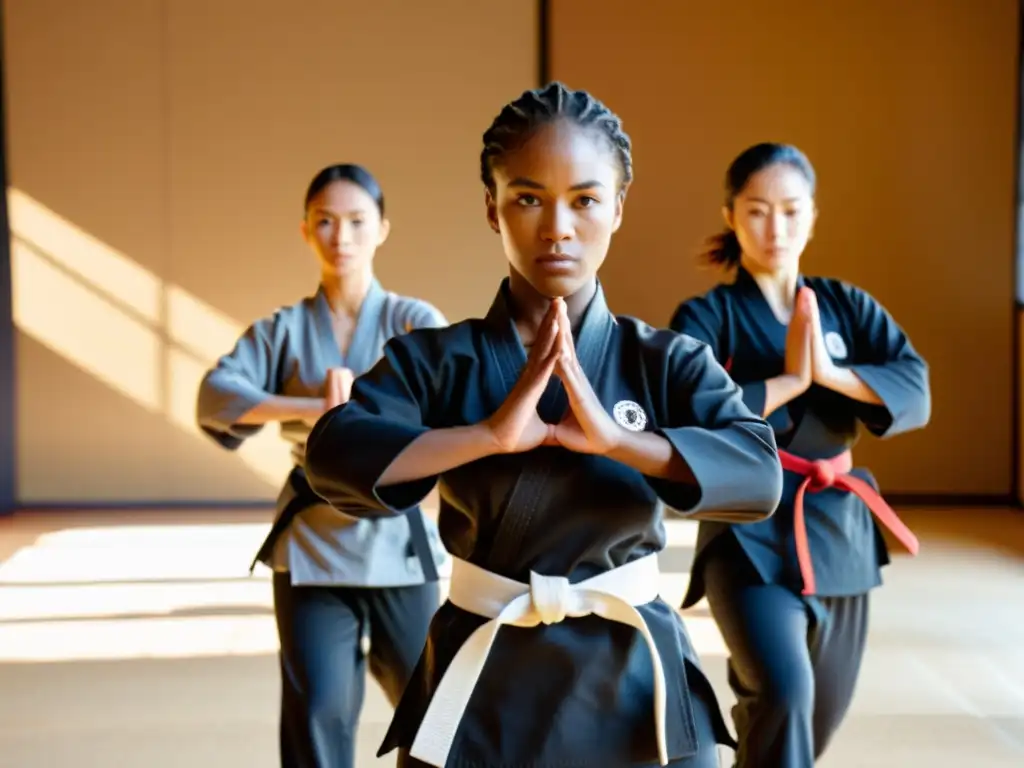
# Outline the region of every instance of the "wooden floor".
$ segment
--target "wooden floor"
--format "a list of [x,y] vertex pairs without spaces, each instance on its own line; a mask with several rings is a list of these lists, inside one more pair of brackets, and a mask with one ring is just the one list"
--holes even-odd
[[[0,521],[0,765],[4,768],[208,768],[270,768],[276,765],[276,643],[266,571],[247,578],[248,560],[266,529],[268,513],[88,513],[60,515],[26,514]],[[833,768],[864,766],[980,768],[1024,766],[1024,513],[992,510],[907,511],[904,516],[922,538],[922,555],[915,560],[901,555],[886,572],[887,587],[875,593],[870,640],[862,679],[850,716],[821,766]],[[727,709],[733,704],[724,676],[724,648],[702,605],[687,614],[688,628]],[[677,603],[686,583],[694,526],[675,522],[670,528],[671,548],[663,554],[664,595]],[[370,685],[360,735],[359,768],[394,765],[393,756],[379,761],[373,756],[391,714],[379,691]]]

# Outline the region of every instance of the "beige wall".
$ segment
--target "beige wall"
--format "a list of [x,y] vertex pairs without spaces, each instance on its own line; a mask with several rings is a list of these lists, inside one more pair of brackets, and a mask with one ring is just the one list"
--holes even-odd
[[[233,457],[200,438],[192,425],[195,388],[204,365],[229,348],[243,324],[315,289],[315,266],[298,237],[302,197],[313,172],[334,161],[357,161],[375,171],[385,188],[394,234],[379,256],[378,274],[388,288],[427,298],[454,319],[484,311],[505,268],[499,245],[485,224],[477,167],[480,136],[504,101],[535,83],[535,3],[499,3],[309,0],[294,5],[266,0],[10,0],[4,3],[14,281],[18,343],[19,484],[22,501],[159,500],[265,498],[275,494],[288,463],[274,434]],[[495,29],[501,30],[501,55],[494,56]]]
[[720,228],[722,176],[730,160],[747,145],[764,140],[795,142],[809,154],[819,173],[821,214],[815,239],[805,257],[806,271],[843,277],[869,290],[898,317],[933,368],[934,416],[929,430],[890,441],[864,440],[858,448],[858,461],[871,463],[884,487],[899,492],[1009,494],[1011,486],[1011,343],[1018,4],[1015,0],[970,3],[957,0],[869,0],[843,4],[796,0],[782,7],[753,0],[724,3],[632,3],[624,14],[615,0],[559,0],[553,4],[552,77],[592,91],[622,115],[635,143],[636,178],[623,225],[603,274],[614,309],[664,325],[678,301],[708,287],[714,275],[697,272],[691,254],[704,235]]
[[[19,400],[19,479],[22,500],[153,500],[265,498],[274,494],[287,462],[272,432],[237,456],[218,450],[195,434],[191,415],[198,376],[249,320],[311,291],[316,275],[297,233],[302,193],[313,171],[339,159],[363,162],[382,178],[394,224],[394,236],[379,255],[379,275],[389,287],[433,300],[453,319],[483,312],[505,265],[484,220],[476,166],[480,135],[501,103],[535,83],[535,2],[499,3],[308,0],[293,10],[271,0],[7,0],[4,5]],[[897,315],[933,367],[934,418],[928,431],[889,442],[864,441],[857,452],[890,491],[1006,494],[1011,488],[1011,331],[1017,15],[1016,0],[964,3],[957,0],[868,0],[839,7],[814,0],[794,0],[785,11],[751,0],[727,3],[633,3],[626,14],[611,0],[560,0],[552,4],[552,76],[593,91],[621,114],[635,141],[636,182],[604,278],[614,309],[663,325],[678,301],[709,286],[714,276],[697,271],[690,254],[703,236],[719,227],[721,178],[728,161],[747,144],[767,139],[797,142],[819,168],[821,218],[806,270],[845,277],[870,290]]]

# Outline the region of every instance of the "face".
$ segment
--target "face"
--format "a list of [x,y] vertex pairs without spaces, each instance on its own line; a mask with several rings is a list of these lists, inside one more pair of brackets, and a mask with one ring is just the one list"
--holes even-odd
[[512,268],[521,275],[542,295],[550,298],[570,296],[589,284],[606,257],[612,235],[620,227],[625,190],[621,188],[621,172],[613,150],[601,136],[564,120],[543,127],[521,148],[504,156],[494,171],[496,192],[487,194],[487,215],[491,227],[501,235],[505,252]]
[[389,231],[389,221],[381,218],[378,207],[371,196],[362,187],[347,181],[335,181],[326,186],[311,200],[301,229],[303,237],[315,253],[325,274],[340,276],[370,269],[376,250],[385,240]]
[[809,184],[801,172],[789,165],[779,164],[764,169],[753,175],[735,200],[731,212],[727,207],[724,212],[727,223],[736,233],[742,249],[744,265],[753,272],[773,272],[796,269],[801,255],[812,233],[817,213]]

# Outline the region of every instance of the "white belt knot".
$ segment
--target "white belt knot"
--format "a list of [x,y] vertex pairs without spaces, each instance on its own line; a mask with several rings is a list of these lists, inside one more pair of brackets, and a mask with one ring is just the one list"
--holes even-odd
[[490,619],[472,633],[456,654],[433,695],[410,749],[413,758],[438,768],[446,766],[457,729],[499,629],[503,624],[524,627],[556,624],[567,618],[577,618],[594,614],[609,620],[633,626],[644,636],[652,658],[654,675],[654,710],[660,765],[668,764],[665,720],[666,684],[661,658],[645,620],[636,608],[658,598],[660,583],[657,555],[653,554],[572,585],[564,576],[546,576],[531,571],[529,585],[506,578],[454,557],[449,602],[466,611]]
[[574,593],[570,591],[570,584],[567,577],[557,576],[545,576],[531,571],[530,578],[530,593],[532,606],[543,624],[549,625],[561,622],[568,616],[577,616],[582,615],[579,610],[578,600],[572,600]]

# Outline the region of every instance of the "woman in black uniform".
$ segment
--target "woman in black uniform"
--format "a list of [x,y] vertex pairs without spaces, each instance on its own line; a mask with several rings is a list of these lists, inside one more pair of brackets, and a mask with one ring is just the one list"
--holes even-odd
[[489,226],[500,235],[510,268],[487,316],[435,330],[417,330],[388,342],[383,360],[355,382],[350,400],[321,418],[309,438],[305,465],[314,490],[332,503],[362,516],[390,516],[416,504],[440,482],[439,525],[446,549],[454,556],[450,597],[432,621],[426,649],[397,709],[381,752],[400,749],[399,766],[538,768],[624,768],[655,763],[692,768],[717,766],[716,743],[732,743],[678,614],[658,597],[657,553],[665,546],[665,504],[694,519],[759,520],[778,503],[782,474],[770,428],[743,404],[740,390],[701,343],[610,312],[596,276],[621,221],[632,170],[630,142],[617,116],[589,94],[554,84],[525,93],[504,108],[484,135],[482,166]]
[[737,765],[743,768],[807,768],[823,753],[852,700],[867,635],[869,590],[881,584],[880,568],[889,558],[873,515],[914,553],[918,542],[881,498],[867,469],[852,469],[851,450],[861,426],[883,438],[925,426],[931,413],[928,368],[899,326],[877,301],[860,289],[839,280],[801,275],[800,260],[816,220],[814,168],[794,146],[760,143],[739,155],[726,172],[725,232],[709,241],[706,260],[736,272],[735,280],[680,305],[671,321],[671,328],[705,342],[743,390],[743,399],[753,412],[767,419],[775,431],[786,476],[782,501],[773,518],[743,527],[711,522],[701,523],[690,589],[682,605],[690,607],[705,593],[730,652],[728,679],[739,700],[733,712],[739,743]]

